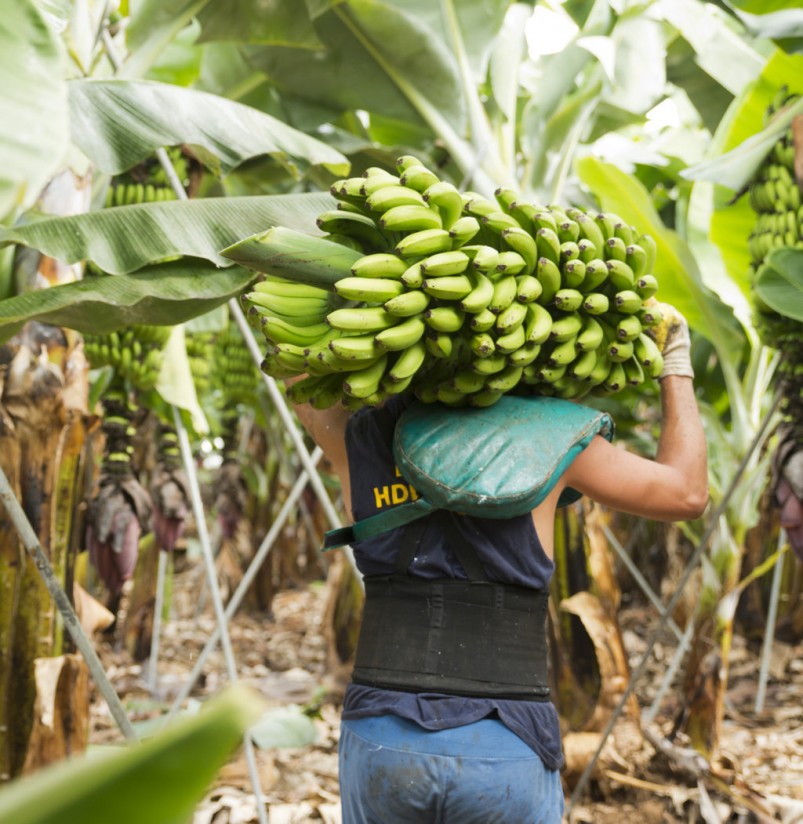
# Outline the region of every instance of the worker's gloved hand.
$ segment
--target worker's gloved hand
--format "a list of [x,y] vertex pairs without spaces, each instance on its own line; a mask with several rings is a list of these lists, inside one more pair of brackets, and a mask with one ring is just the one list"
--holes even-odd
[[661,311],[662,317],[661,322],[651,330],[654,336],[663,357],[663,368],[659,376],[659,380],[671,375],[682,376],[693,378],[694,374],[691,363],[690,356],[691,339],[688,324],[684,316],[672,304],[655,302],[654,306]]

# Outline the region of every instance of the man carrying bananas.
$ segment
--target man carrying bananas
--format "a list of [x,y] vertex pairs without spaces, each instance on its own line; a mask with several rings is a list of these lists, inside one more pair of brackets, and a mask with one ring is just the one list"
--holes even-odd
[[[550,491],[531,512],[504,519],[485,519],[440,508],[415,521],[352,544],[357,565],[365,577],[366,601],[354,672],[344,700],[340,744],[340,784],[344,824],[491,824],[560,824],[564,801],[559,771],[563,761],[557,711],[549,699],[544,621],[549,581],[553,571],[553,523],[562,493],[583,494],[612,509],[656,520],[672,521],[699,518],[708,501],[706,444],[694,394],[688,325],[673,307],[662,305],[667,324],[656,334],[665,362],[660,377],[662,428],[654,461],[612,445],[606,438],[595,434],[558,476],[549,479]],[[415,400],[410,394],[352,413],[336,406],[320,412],[305,404],[296,407],[300,421],[331,461],[342,482],[343,495],[356,524],[408,498],[391,450],[397,419]],[[455,462],[481,447],[482,435],[450,458]],[[539,434],[545,446],[554,435],[546,428]]]

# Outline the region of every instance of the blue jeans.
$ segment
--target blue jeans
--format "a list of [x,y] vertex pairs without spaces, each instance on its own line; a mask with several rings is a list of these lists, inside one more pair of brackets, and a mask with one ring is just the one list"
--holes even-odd
[[429,731],[410,721],[389,715],[342,721],[339,750],[339,771],[343,824],[538,824],[561,824],[564,799],[559,772],[546,770],[539,756],[498,720],[486,719],[461,727],[440,731]]

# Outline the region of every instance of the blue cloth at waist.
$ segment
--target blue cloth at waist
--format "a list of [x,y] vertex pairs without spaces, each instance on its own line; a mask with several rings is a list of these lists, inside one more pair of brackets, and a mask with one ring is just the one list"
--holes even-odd
[[552,702],[512,701],[508,700],[386,690],[350,683],[345,694],[342,718],[349,720],[390,714],[413,721],[425,730],[443,730],[467,725],[488,717],[497,718],[540,757],[547,769],[554,770],[562,767],[563,759],[558,714]]

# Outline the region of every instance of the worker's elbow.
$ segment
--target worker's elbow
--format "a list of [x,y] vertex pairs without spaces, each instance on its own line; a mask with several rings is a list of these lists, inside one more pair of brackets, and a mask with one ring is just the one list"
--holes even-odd
[[690,488],[686,490],[684,494],[678,502],[679,505],[676,520],[694,520],[701,517],[707,508],[709,501],[709,491],[707,487],[701,487],[698,489]]

